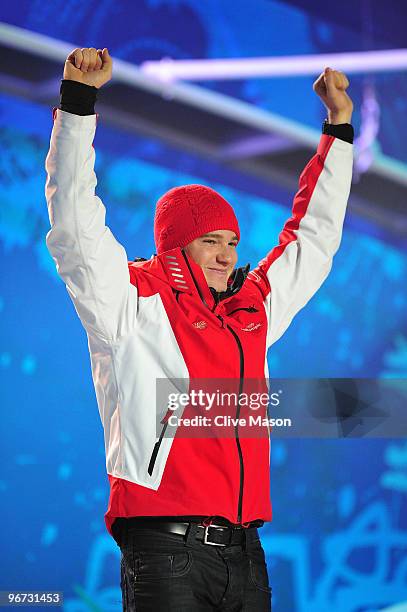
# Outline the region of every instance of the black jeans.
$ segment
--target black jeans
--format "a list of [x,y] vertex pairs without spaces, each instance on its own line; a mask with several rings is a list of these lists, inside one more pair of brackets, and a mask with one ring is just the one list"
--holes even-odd
[[118,537],[114,530],[115,538],[121,550],[121,582],[123,610],[127,612],[206,612],[210,611],[229,612],[265,612],[271,610],[271,588],[269,584],[264,552],[256,528],[249,528],[250,533],[244,545],[233,545],[224,547],[209,545],[195,539],[196,524],[193,524],[185,536],[149,529],[133,527],[122,529]]

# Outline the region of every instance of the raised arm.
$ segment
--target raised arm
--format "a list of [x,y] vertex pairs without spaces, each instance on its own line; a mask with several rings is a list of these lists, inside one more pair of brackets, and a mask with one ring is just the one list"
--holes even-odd
[[101,200],[95,193],[97,181],[94,169],[95,151],[92,143],[95,135],[97,118],[93,107],[97,90],[112,77],[112,61],[107,50],[85,49],[76,49],[68,57],[65,63],[64,76],[61,86],[61,108],[52,109],[54,122],[50,140],[50,146],[45,163],[47,175],[45,190],[51,228],[46,237],[46,244],[55,262],[59,274],[65,283],[82,323],[87,331],[105,342],[112,342],[128,332],[134,324],[137,307],[137,291],[135,285],[131,284],[126,252],[105,224],[105,208]]
[[334,256],[340,244],[345,213],[351,185],[353,158],[353,129],[350,123],[354,105],[346,93],[349,82],[343,73],[326,69],[314,83],[314,91],[320,96],[328,111],[328,118],[316,152],[300,175],[299,188],[293,200],[292,215],[285,224],[279,236],[279,244],[273,248],[249,275],[262,291],[268,320],[267,348],[280,338],[287,328],[295,315],[317,291],[329,274]]

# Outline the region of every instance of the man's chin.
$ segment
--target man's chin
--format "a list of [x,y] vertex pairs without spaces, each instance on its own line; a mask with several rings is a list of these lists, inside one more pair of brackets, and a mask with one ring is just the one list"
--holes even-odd
[[213,288],[217,291],[219,292],[226,291],[227,289],[227,281],[226,279],[222,279],[222,280],[218,278],[213,279],[213,278],[208,276],[207,279],[208,285]]
[[227,287],[225,283],[221,283],[217,282],[207,279],[208,285],[208,286],[212,288],[218,292],[226,291]]

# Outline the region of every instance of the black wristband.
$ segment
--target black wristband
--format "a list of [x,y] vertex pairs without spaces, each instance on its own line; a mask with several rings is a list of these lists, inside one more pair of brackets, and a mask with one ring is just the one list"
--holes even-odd
[[66,79],[62,79],[60,89],[60,104],[59,108],[64,111],[83,116],[95,114],[95,105],[97,97],[98,88],[81,83],[80,82]]
[[322,126],[322,133],[330,135],[338,138],[351,144],[353,144],[354,138],[354,129],[352,125],[348,123],[338,124],[330,124],[327,119],[325,119]]

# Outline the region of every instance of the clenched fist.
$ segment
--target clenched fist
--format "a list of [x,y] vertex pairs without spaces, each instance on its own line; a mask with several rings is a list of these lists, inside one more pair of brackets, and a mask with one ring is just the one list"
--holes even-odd
[[321,99],[328,111],[328,121],[333,124],[346,123],[351,123],[351,119],[353,110],[353,103],[346,90],[349,86],[349,82],[346,76],[343,72],[330,69],[326,67],[324,71],[313,84],[313,90]]
[[112,61],[107,48],[102,49],[88,48],[75,48],[68,56],[64,68],[63,79],[73,80],[82,83],[99,88],[112,78]]

